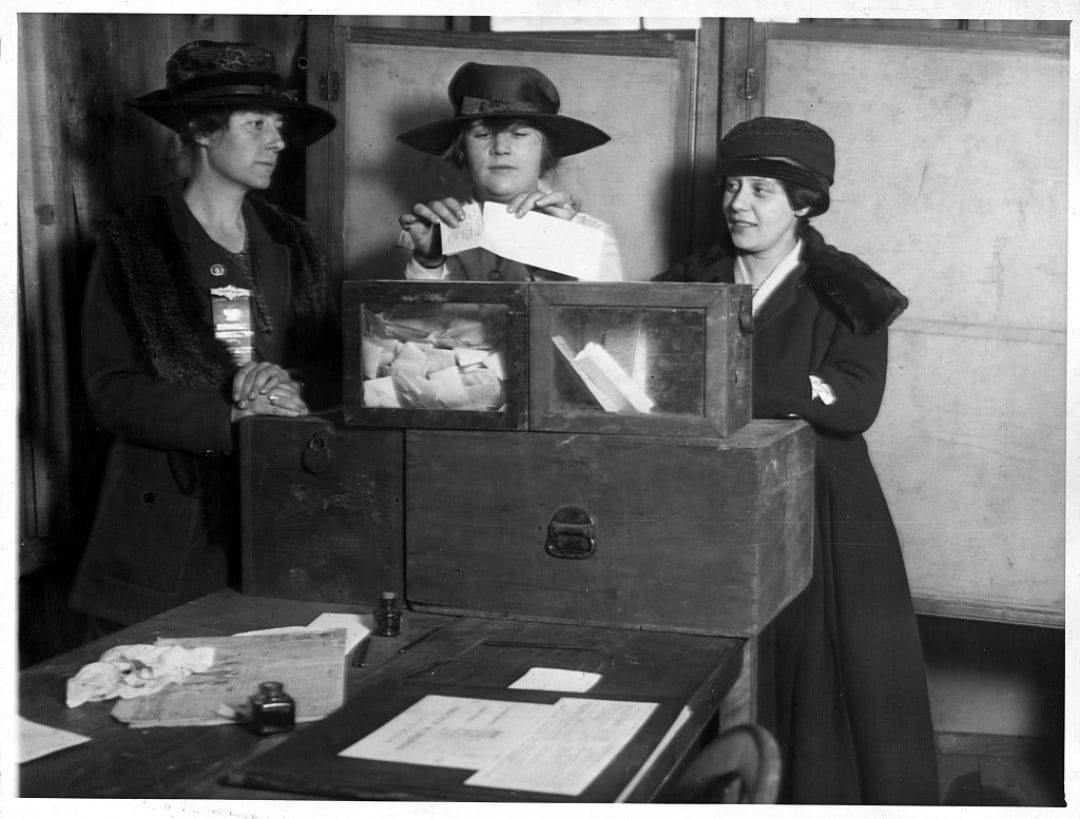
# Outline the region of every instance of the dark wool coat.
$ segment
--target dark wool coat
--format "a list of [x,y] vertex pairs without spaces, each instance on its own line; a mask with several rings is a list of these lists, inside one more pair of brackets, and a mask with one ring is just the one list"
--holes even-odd
[[[938,803],[936,758],[921,648],[898,538],[862,434],[876,418],[885,386],[889,323],[907,307],[906,297],[857,258],[828,245],[816,231],[807,226],[799,266],[766,301],[755,320],[752,373],[754,418],[804,418],[816,432],[814,569],[809,587],[780,614],[762,641],[774,648],[775,700],[762,703],[763,719],[770,721],[784,752],[783,800],[798,803]],[[692,256],[656,278],[663,281],[734,282],[734,251],[723,241],[705,253]],[[830,407],[812,397],[810,374],[821,376],[838,398]]]
[[[127,625],[237,580],[239,540],[230,392],[235,367],[225,346],[215,338],[209,289],[223,284],[209,273],[223,252],[207,238],[182,199],[182,185],[175,185],[140,200],[106,222],[84,299],[82,329],[84,383],[96,421],[113,436],[95,520],[72,591],[71,606],[93,615]],[[243,206],[255,273],[269,316],[269,330],[257,330],[253,341],[257,356],[293,370],[311,387],[304,392],[310,406],[333,398],[334,382],[340,384],[338,324],[324,266],[308,230],[299,220],[250,195]]]

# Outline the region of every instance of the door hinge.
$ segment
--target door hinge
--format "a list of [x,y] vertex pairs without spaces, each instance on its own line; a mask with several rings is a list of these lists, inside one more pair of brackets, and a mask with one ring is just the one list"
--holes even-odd
[[328,101],[339,101],[340,86],[339,75],[335,70],[321,73],[319,81],[319,96],[321,100]]
[[758,82],[756,69],[750,67],[745,70],[743,93],[743,98],[747,100],[751,100],[756,98],[758,91]]

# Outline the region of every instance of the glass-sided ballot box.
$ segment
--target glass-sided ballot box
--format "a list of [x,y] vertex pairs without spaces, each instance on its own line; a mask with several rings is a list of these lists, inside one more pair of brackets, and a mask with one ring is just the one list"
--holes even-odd
[[346,281],[344,287],[344,415],[347,424],[407,428],[492,429],[725,437],[750,421],[750,383],[751,289],[744,285],[664,283],[507,283],[424,281]]
[[526,284],[430,281],[345,281],[344,286],[344,366],[343,381],[344,417],[347,424],[393,427],[482,429],[525,429],[527,425],[527,299]]
[[750,334],[752,330],[751,287],[744,285],[648,283],[613,284],[536,283],[530,286],[529,305],[530,347],[529,427],[534,430],[634,434],[727,436],[750,421]]
[[[349,281],[344,284],[344,428],[309,419],[253,419],[246,451],[245,582],[254,592],[349,603],[371,592],[373,583],[402,590],[413,611],[754,637],[805,587],[811,575],[814,441],[813,429],[800,420],[751,419],[752,290],[745,284]],[[280,517],[280,497],[298,498]]]

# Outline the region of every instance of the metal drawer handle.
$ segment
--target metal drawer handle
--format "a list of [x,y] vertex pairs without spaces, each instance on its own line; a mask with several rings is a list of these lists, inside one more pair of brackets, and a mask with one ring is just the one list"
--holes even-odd
[[545,546],[546,552],[554,557],[569,559],[584,559],[589,557],[595,552],[596,544],[593,520],[586,510],[573,506],[564,506],[556,511],[548,525]]
[[740,331],[745,334],[749,334],[754,332],[754,321],[753,314],[752,299],[743,299],[739,301],[738,310],[738,318]]
[[313,434],[302,455],[302,466],[308,473],[317,475],[325,472],[329,465],[330,457],[329,445],[324,432],[320,431]]

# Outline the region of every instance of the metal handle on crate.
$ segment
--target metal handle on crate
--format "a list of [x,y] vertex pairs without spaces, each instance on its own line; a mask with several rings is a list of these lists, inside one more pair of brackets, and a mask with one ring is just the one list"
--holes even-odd
[[330,455],[329,444],[325,432],[319,431],[312,435],[302,455],[302,466],[307,472],[317,475],[322,473],[329,467]]
[[738,306],[738,318],[740,330],[745,334],[754,333],[754,324],[752,298],[741,299]]
[[596,545],[593,521],[587,511],[575,506],[563,506],[556,511],[548,524],[545,545],[546,552],[555,557],[567,559],[586,559],[594,553]]

